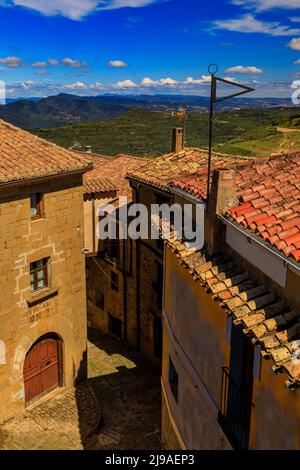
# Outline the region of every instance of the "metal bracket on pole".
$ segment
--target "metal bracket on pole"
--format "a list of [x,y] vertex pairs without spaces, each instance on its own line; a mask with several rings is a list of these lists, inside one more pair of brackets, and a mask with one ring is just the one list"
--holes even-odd
[[[215,64],[209,64],[208,71],[211,76],[211,89],[210,104],[209,127],[209,139],[208,162],[208,169],[207,192],[207,202],[208,204],[210,193],[210,181],[212,161],[212,151],[213,129],[214,104],[225,101],[232,98],[243,95],[250,92],[255,91],[254,88],[238,83],[228,80],[221,78],[215,76],[218,71],[218,66]],[[217,98],[217,82],[225,83],[242,89],[243,91],[227,96]]]

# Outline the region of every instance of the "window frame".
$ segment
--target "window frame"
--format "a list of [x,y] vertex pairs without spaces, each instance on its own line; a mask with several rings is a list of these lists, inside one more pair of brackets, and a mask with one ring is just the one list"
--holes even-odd
[[[44,258],[30,263],[30,286],[31,292],[36,292],[49,287],[49,259],[51,258]],[[43,271],[43,277],[42,279],[38,279],[38,272],[40,272]],[[43,262],[42,268],[37,266],[33,267],[33,265],[38,265],[36,264],[40,262]],[[41,281],[43,281],[43,286],[39,287],[38,284]],[[32,274],[34,278],[32,283],[31,278]]]
[[[36,193],[31,193],[30,196],[30,209],[31,219],[32,221],[37,220],[43,218],[43,193],[38,192]],[[34,215],[32,215],[32,210],[33,206],[32,201],[33,201],[33,197],[35,197],[36,210],[36,214]]]

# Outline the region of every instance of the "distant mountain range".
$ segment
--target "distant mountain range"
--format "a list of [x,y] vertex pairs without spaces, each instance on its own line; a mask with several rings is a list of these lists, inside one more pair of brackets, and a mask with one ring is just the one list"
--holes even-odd
[[[173,112],[183,107],[188,111],[206,113],[209,107],[209,98],[200,96],[162,95],[141,95],[137,96],[109,95],[104,95],[93,97],[85,97],[68,94],[61,94],[40,99],[36,97],[28,99],[8,100],[7,104],[0,106],[0,118],[20,127],[29,129],[58,127],[68,124],[77,124],[83,122],[112,119],[132,109],[139,108],[157,111]],[[224,111],[237,109],[254,108],[293,107],[290,99],[264,98],[242,98],[228,101],[218,106],[217,110]]]

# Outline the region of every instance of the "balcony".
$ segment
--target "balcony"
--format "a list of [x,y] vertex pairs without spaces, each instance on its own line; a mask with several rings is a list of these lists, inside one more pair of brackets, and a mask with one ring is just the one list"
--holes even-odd
[[251,414],[253,405],[252,400],[252,387],[246,386],[247,385],[238,386],[229,373],[227,368],[223,366],[222,371],[220,406],[218,418],[219,424],[234,449],[239,450],[244,450],[248,449],[250,428]]

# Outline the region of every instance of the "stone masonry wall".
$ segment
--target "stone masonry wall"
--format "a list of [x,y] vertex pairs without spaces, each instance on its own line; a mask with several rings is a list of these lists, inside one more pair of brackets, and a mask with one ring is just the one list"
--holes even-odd
[[[61,179],[52,179],[46,183],[29,186],[10,187],[0,191],[0,319],[1,326],[0,335],[2,349],[0,368],[0,422],[10,417],[23,412],[25,407],[24,397],[23,366],[26,354],[33,344],[44,334],[55,333],[63,340],[63,359],[64,385],[68,386],[86,374],[86,310],[85,277],[83,246],[83,201],[82,176]],[[46,257],[50,257],[50,287],[58,290],[51,298],[41,300],[31,308],[27,302],[33,297],[30,288],[30,263]],[[44,218],[32,221],[30,215],[30,193],[44,193]]]

